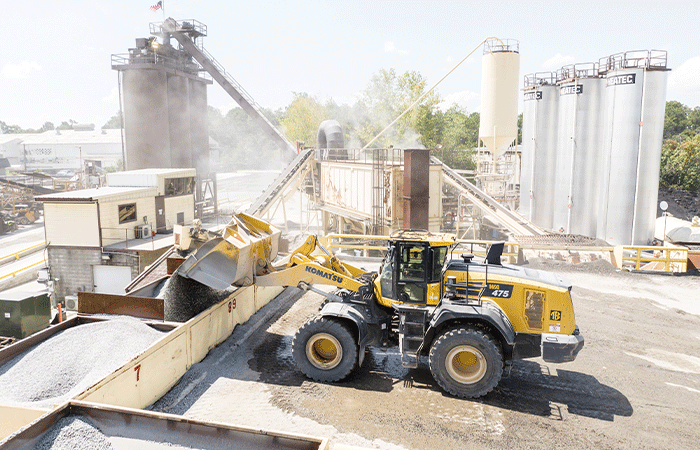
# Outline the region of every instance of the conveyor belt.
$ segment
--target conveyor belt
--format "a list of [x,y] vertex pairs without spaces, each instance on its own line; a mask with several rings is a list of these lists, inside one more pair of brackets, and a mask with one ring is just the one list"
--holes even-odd
[[435,157],[431,155],[431,164],[442,164],[445,183],[446,182],[467,196],[472,203],[480,210],[515,235],[535,236],[548,234],[546,232],[515,212],[507,209],[494,199]]
[[300,152],[297,156],[283,171],[277,178],[267,189],[248,209],[245,213],[259,217],[263,216],[274,203],[277,198],[284,193],[287,187],[294,182],[295,178],[299,171],[305,169],[307,165],[315,161],[313,149],[308,149]]
[[163,24],[163,30],[171,34],[183,47],[241,107],[245,111],[250,115],[273,141],[285,152],[285,156],[289,158],[296,154],[296,147],[290,143],[282,133],[267,118],[258,104],[243,88],[203,47],[198,48],[186,33],[190,29],[183,29],[174,19],[167,19]]

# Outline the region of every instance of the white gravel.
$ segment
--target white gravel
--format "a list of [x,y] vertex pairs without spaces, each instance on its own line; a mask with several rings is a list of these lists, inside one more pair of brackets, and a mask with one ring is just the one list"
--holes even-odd
[[36,450],[108,450],[114,448],[105,435],[94,425],[86,418],[79,416],[68,416],[60,419],[48,430],[34,448]]
[[115,319],[79,325],[65,330],[57,334],[17,356],[0,367],[0,404],[33,407],[50,407],[76,396],[142,352],[165,334],[136,319],[120,316]]

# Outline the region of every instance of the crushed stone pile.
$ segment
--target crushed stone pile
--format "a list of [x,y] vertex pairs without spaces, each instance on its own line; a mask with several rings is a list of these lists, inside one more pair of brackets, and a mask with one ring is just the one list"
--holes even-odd
[[166,321],[179,322],[185,322],[196,315],[217,303],[225,299],[235,291],[234,287],[222,290],[213,289],[194,280],[174,274],[163,287],[160,292],[164,301],[164,318]]
[[76,396],[112,372],[143,351],[165,334],[136,319],[119,315],[116,319],[78,325],[60,332],[43,342],[18,355],[0,367],[0,404],[34,407],[50,407]]
[[688,191],[670,188],[660,188],[659,191],[657,205],[657,217],[662,217],[662,212],[658,205],[662,201],[666,201],[668,205],[667,212],[673,216],[690,222],[694,216],[700,216],[700,191]]
[[60,419],[47,431],[39,442],[35,445],[34,450],[108,450],[114,448],[105,434],[104,434],[86,418],[81,416],[68,416]]

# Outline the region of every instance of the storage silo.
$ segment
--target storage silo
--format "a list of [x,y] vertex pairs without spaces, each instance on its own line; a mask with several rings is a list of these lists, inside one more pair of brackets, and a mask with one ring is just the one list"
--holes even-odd
[[607,119],[604,144],[604,165],[599,210],[597,236],[614,245],[647,245],[653,238],[658,192],[658,183],[664,119],[667,71],[665,51],[634,51],[614,55],[600,60],[600,70],[606,74],[605,103]]
[[597,63],[581,63],[564,67],[558,72],[559,96],[558,142],[557,147],[553,209],[553,230],[592,237],[596,236],[601,155],[601,148],[603,143],[602,122],[602,103],[605,79],[599,77]]
[[519,59],[519,43],[515,40],[508,40],[490,39],[484,45],[482,64],[481,94],[482,100],[480,118],[479,136],[484,145],[489,151],[494,161],[491,167],[495,171],[496,161],[517,138]]
[[192,167],[196,168],[198,176],[205,177],[210,177],[209,144],[207,98],[207,81],[202,79],[189,79],[189,98],[190,128]]
[[168,92],[169,112],[170,134],[170,150],[171,166],[167,167],[180,168],[191,168],[194,160],[191,150],[190,116],[189,85],[190,80],[184,76],[174,75],[168,75]]
[[552,229],[552,206],[554,190],[554,176],[557,140],[558,106],[559,93],[556,84],[556,73],[551,72],[526,74],[523,97],[524,105],[522,131],[521,194],[520,208],[521,214],[537,225],[546,229]]
[[157,167],[171,167],[170,152],[170,138],[168,104],[167,74],[163,70],[138,68],[138,69],[123,70],[123,88],[126,153],[125,169],[134,170]]

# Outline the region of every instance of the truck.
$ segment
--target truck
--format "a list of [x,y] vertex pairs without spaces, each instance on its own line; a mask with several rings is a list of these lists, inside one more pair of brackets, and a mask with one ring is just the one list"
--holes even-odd
[[[292,355],[297,366],[307,377],[322,382],[337,382],[362,365],[369,347],[397,347],[404,367],[416,368],[425,357],[432,376],[445,393],[462,398],[476,398],[486,395],[499,383],[505,370],[516,360],[541,356],[546,363],[572,362],[585,343],[576,323],[571,295],[572,284],[551,272],[501,263],[504,241],[491,244],[482,262],[473,253],[461,252],[454,235],[417,230],[399,230],[389,235],[387,251],[378,272],[367,272],[339,259],[321,244],[316,236],[310,235],[300,247],[278,262],[269,258],[276,256],[276,245],[270,244],[270,225],[252,216],[240,214],[234,217],[235,227],[194,251],[178,269],[177,275],[194,279],[216,289],[222,289],[236,283],[270,286],[295,286],[321,294],[326,298],[318,314],[299,329],[293,338]],[[267,231],[265,240],[244,250],[237,248],[237,242],[251,242],[251,238],[240,237],[246,229],[254,242],[261,228]],[[316,284],[336,286],[334,293],[315,288]]]

